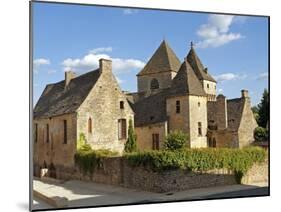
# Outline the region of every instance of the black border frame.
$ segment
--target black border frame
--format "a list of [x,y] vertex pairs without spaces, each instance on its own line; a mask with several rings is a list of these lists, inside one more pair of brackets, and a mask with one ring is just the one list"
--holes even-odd
[[[213,12],[190,10],[181,10],[173,9],[153,8],[142,7],[124,6],[110,5],[94,4],[86,3],[64,2],[51,1],[37,0],[30,0],[29,3],[29,211],[52,211],[57,210],[80,209],[91,208],[110,207],[121,206],[144,205],[166,203],[190,202],[201,201],[213,200],[236,199],[245,198],[266,197],[270,196],[270,142],[271,138],[270,133],[270,74],[270,15],[260,15],[244,14],[221,12]],[[199,199],[178,200],[166,201],[157,201],[137,203],[117,204],[108,205],[88,206],[67,207],[59,208],[37,209],[32,209],[33,205],[33,129],[33,65],[33,8],[32,3],[55,4],[69,5],[92,6],[102,7],[130,9],[154,10],[163,11],[183,12],[196,13],[211,14],[234,15],[241,16],[260,17],[267,18],[268,24],[268,76],[269,107],[269,111],[268,130],[269,134],[268,147],[268,195],[235,196],[231,197],[222,197]]]

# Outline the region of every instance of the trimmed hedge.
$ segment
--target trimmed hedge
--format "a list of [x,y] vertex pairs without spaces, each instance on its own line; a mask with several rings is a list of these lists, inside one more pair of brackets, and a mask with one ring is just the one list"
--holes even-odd
[[237,181],[240,181],[242,176],[251,168],[254,163],[259,163],[265,161],[267,154],[266,150],[259,147],[247,147],[249,148],[239,149],[217,148],[187,149],[175,151],[151,151],[132,153],[125,156],[127,160],[129,165],[134,167],[139,166],[143,166],[159,172],[167,170],[180,169],[186,169],[194,171],[206,171],[214,169],[220,169],[225,168],[234,171],[237,177]]
[[113,152],[109,150],[104,149],[98,150],[94,150],[82,147],[82,148],[78,150],[74,157],[75,163],[80,169],[84,174],[88,174],[92,175],[92,174],[96,168],[100,168],[102,165],[101,159],[105,157],[110,157],[119,155],[118,154],[118,152]]

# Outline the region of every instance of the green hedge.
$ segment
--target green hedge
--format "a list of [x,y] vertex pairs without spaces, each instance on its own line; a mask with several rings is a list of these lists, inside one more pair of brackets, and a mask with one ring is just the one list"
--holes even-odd
[[239,149],[217,148],[187,149],[175,151],[152,151],[132,153],[125,156],[130,166],[141,166],[148,167],[155,171],[160,171],[176,169],[186,169],[196,171],[205,171],[215,169],[225,168],[234,171],[240,180],[244,173],[246,173],[253,164],[265,161],[267,154],[266,150],[258,147],[247,147],[249,148]]
[[109,150],[105,149],[98,150],[94,150],[87,148],[82,147],[82,148],[78,150],[74,157],[75,163],[80,169],[84,174],[92,174],[96,168],[100,168],[102,165],[101,159],[105,157],[110,157],[119,155],[118,154],[118,152],[113,152]]

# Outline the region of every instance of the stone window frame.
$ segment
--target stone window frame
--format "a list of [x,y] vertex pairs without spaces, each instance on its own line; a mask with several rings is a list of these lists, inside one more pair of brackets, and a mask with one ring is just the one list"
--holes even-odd
[[36,144],[38,141],[38,123],[35,123],[35,137],[34,140]]
[[67,144],[67,120],[63,120],[63,144]]
[[120,140],[127,139],[127,126],[126,119],[122,118],[120,119],[118,119],[118,139]]
[[49,143],[50,139],[49,133],[50,135],[49,129],[49,125],[47,122],[46,127],[46,143]]
[[181,105],[180,100],[176,100],[176,113],[179,114],[181,110]]
[[155,150],[159,150],[160,148],[160,146],[159,133],[153,133],[152,136],[152,149]]
[[153,78],[150,83],[150,89],[152,90],[159,89],[159,81],[155,78]]
[[198,122],[198,136],[203,136],[202,129],[202,122]]
[[124,101],[120,101],[119,104],[120,102],[120,109],[124,109]]
[[88,119],[88,133],[92,133],[92,119],[90,116]]

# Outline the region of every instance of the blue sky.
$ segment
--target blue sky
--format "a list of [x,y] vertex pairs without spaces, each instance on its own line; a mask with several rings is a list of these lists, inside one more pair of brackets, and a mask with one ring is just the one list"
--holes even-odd
[[218,83],[217,87],[218,93],[222,93],[229,98],[240,97],[240,89],[248,89],[252,100],[252,104],[257,104],[260,100],[263,90],[268,87],[268,19],[263,17],[237,16],[227,16],[198,13],[135,9],[101,7],[97,6],[90,6],[43,3],[33,3],[33,35],[34,41],[33,46],[34,72],[33,76],[34,82],[34,105],[47,84],[57,82],[64,79],[64,70],[74,70],[78,75],[97,68],[99,58],[103,57],[113,59],[113,71],[119,82],[122,89],[129,91],[136,91],[137,85],[136,75],[142,68],[163,40],[164,37],[182,62],[189,50],[191,40],[195,43],[196,51],[204,65],[208,68],[209,73],[217,79]]

